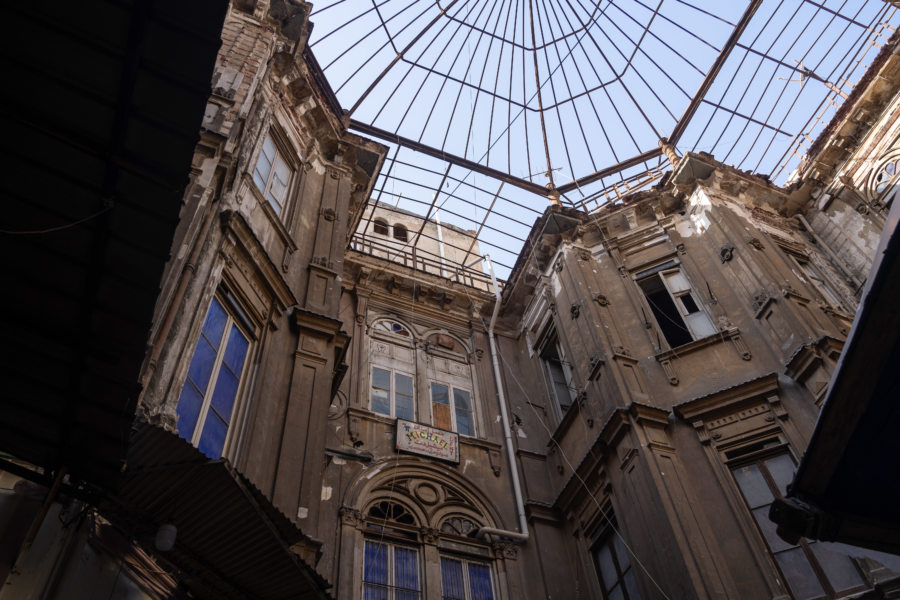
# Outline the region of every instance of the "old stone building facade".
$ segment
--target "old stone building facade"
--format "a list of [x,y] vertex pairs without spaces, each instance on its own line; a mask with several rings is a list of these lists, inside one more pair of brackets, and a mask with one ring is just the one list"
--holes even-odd
[[[849,547],[806,540],[794,546],[780,539],[767,515],[806,446],[854,315],[900,176],[900,57],[892,40],[785,188],[696,152],[671,156],[671,172],[659,183],[591,214],[551,205],[535,223],[509,279],[500,286],[477,244],[459,228],[368,200],[387,148],[348,131],[339,106],[306,42],[311,28],[308,3],[233,1],[227,10],[211,90],[149,336],[137,416],[121,489],[107,496],[61,496],[40,512],[45,489],[3,470],[4,583],[0,598],[300,597],[461,599],[574,598],[891,598],[900,592],[896,558],[857,553]],[[275,535],[303,587],[267,563],[241,572],[242,547],[227,547],[230,528]],[[240,491],[239,502],[199,475],[204,464],[217,464]],[[40,514],[42,526],[31,539],[17,522]],[[179,532],[167,550],[154,537],[167,524]],[[260,522],[240,520],[245,503]]]

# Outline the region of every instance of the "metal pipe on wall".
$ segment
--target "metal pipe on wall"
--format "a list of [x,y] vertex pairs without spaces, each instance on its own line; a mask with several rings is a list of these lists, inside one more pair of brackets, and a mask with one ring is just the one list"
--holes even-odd
[[495,296],[495,303],[492,315],[488,327],[488,336],[495,380],[500,408],[504,439],[512,482],[520,531],[518,532],[488,527],[483,527],[479,529],[476,535],[482,538],[488,535],[495,535],[524,541],[530,538],[525,512],[518,471],[516,463],[504,391],[501,378],[501,374],[494,330],[494,326],[500,309],[501,297],[497,281],[489,255],[485,254],[484,259],[487,264]]

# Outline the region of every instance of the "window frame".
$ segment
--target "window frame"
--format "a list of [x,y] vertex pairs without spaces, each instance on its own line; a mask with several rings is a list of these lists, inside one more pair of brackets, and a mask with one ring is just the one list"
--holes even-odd
[[[423,553],[421,545],[405,542],[401,542],[387,536],[376,537],[371,534],[363,537],[363,553],[361,583],[361,598],[367,598],[368,585],[373,587],[376,592],[373,597],[380,597],[377,591],[385,591],[387,600],[395,600],[398,591],[402,593],[400,597],[407,598],[415,594],[417,598],[421,600],[425,591],[424,586]],[[401,548],[414,552],[416,557],[416,568],[418,589],[396,587],[396,548]],[[387,564],[386,568],[388,583],[384,584],[376,582],[366,581],[367,561],[367,549],[369,544],[382,545],[387,548]]]
[[[792,544],[782,541],[787,547],[780,550],[773,550],[753,512],[769,506],[777,499],[783,497],[779,484],[765,462],[781,456],[787,456],[793,465],[795,473],[798,462],[789,445],[776,436],[767,444],[768,438],[754,440],[753,444],[743,444],[728,451],[735,458],[726,458],[725,463],[739,499],[771,559],[772,565],[777,571],[790,594],[796,595],[778,559],[778,555],[787,553],[799,548],[823,592],[821,596],[815,596],[815,600],[827,599],[832,600],[854,594],[869,589],[865,573],[852,557],[845,555],[855,569],[862,583],[853,587],[837,590],[832,583],[827,570],[822,564],[813,547],[818,542],[801,538],[797,544]],[[772,497],[772,502],[753,506],[741,486],[736,475],[737,470],[752,465],[756,466]],[[748,451],[742,451],[749,446],[762,448]]]
[[[289,200],[294,182],[298,171],[298,165],[291,152],[289,146],[275,129],[270,127],[262,137],[262,141],[257,152],[251,173],[251,178],[257,191],[261,196],[264,203],[269,207],[276,217],[283,222],[287,220],[289,206]],[[275,164],[278,159],[282,161],[288,171],[284,187],[283,197],[280,206],[269,197],[272,190],[272,184],[276,174]],[[257,177],[260,162],[264,155],[266,142],[270,140],[276,154],[271,162],[262,187],[260,187]],[[260,175],[259,180],[264,179]]]
[[[476,558],[461,554],[442,551],[439,552],[441,580],[441,596],[442,600],[472,600],[473,594],[470,578],[470,572],[468,568],[469,564],[476,564],[486,567],[490,581],[490,595],[491,600],[498,600],[496,575],[494,571],[494,563],[483,558]],[[464,597],[460,599],[450,597],[446,595],[444,571],[444,560],[460,562],[462,566],[463,586]]]
[[[620,534],[617,530],[615,518],[611,516],[611,509],[607,506],[603,511],[607,516],[609,523],[598,530],[590,547],[591,561],[594,567],[603,600],[608,599],[611,593],[618,587],[624,600],[641,600],[640,591],[632,557],[628,555],[628,564],[625,568],[621,566],[623,562],[620,557],[616,542]],[[608,588],[604,579],[601,565],[600,554],[603,550],[608,548],[616,576],[612,586]],[[626,577],[630,572],[636,589],[629,591],[627,584]],[[619,541],[627,556],[628,550],[623,541]],[[636,590],[636,594],[631,593]]]
[[[377,364],[370,365],[369,391],[369,409],[372,413],[393,419],[404,418],[405,420],[416,421],[416,376],[396,367]],[[391,387],[389,392],[390,414],[386,415],[382,412],[376,411],[374,407],[372,395],[375,385],[374,372],[375,368],[390,373],[390,377]],[[411,419],[405,419],[405,417],[398,417],[396,409],[396,375],[408,377],[411,381],[412,397],[411,401],[413,414]]]
[[404,225],[399,223],[395,223],[392,227],[392,233],[391,237],[399,242],[407,243],[409,239],[409,232],[408,228]]
[[[212,403],[220,381],[223,365],[236,377],[237,383],[231,403],[231,409],[226,425],[226,431],[219,454],[216,459],[226,455],[231,445],[243,405],[243,398],[250,376],[251,364],[257,341],[252,323],[231,292],[223,286],[213,295],[208,304],[196,336],[193,341],[190,361],[182,383],[176,408],[177,424],[182,415],[179,410],[187,386],[192,385],[196,391],[202,394],[201,404],[190,436],[179,430],[179,435],[202,452],[201,445],[207,420],[210,412],[216,410]],[[218,347],[213,347],[215,355],[204,391],[193,380],[190,373],[199,347],[203,340],[210,342],[203,331],[214,303],[218,303],[226,317],[218,342]],[[225,362],[234,327],[247,343],[243,356],[239,373],[235,373]]]
[[[407,504],[392,496],[374,498],[364,511],[366,529],[362,537],[363,545],[362,570],[359,578],[360,582],[361,598],[366,599],[366,584],[373,584],[379,590],[386,590],[388,600],[395,598],[397,589],[407,594],[418,593],[417,599],[422,600],[425,593],[426,573],[424,566],[424,548],[421,543],[419,519]],[[407,588],[396,588],[394,567],[395,553],[393,549],[399,547],[416,552],[418,591]],[[370,543],[388,546],[388,584],[366,581],[366,546]],[[388,517],[372,516],[373,509],[387,503],[392,515]],[[395,506],[408,515],[412,523],[393,520]]]
[[[385,236],[390,236],[390,226],[388,222],[384,219],[379,217],[372,218],[372,230],[373,234]],[[383,232],[378,230],[383,228]]]
[[[574,384],[574,377],[570,365],[567,361],[555,325],[551,323],[541,337],[541,341],[537,345],[537,354],[541,364],[541,368],[554,412],[557,418],[557,422],[561,422],[577,400],[577,390]],[[562,373],[569,398],[565,410],[558,396],[558,382],[551,371],[551,362],[554,358],[546,356],[551,348],[555,353],[559,364],[559,368]]]
[[[656,327],[670,349],[675,348],[718,334],[718,331],[703,299],[688,276],[683,264],[673,259],[652,267],[646,268],[633,273],[633,278],[642,294],[643,300],[656,323]],[[655,280],[667,294],[681,322],[677,323],[670,318],[661,307],[655,305],[650,298],[646,285]],[[674,325],[686,333],[691,339],[677,344],[672,342],[679,341],[670,338],[657,315],[658,310]],[[682,278],[686,287],[681,289],[673,289],[672,280],[677,275]],[[692,312],[683,299],[689,297],[698,310]],[[703,332],[702,325],[708,326],[708,332]],[[703,318],[690,318],[696,315]]]
[[[466,437],[477,437],[478,428],[476,423],[475,412],[474,391],[463,386],[448,382],[439,378],[428,378],[428,392],[432,426],[443,429],[435,423],[434,412],[434,402],[433,385],[439,385],[447,387],[450,411],[451,425],[450,431]],[[472,433],[463,433],[458,430],[456,399],[455,391],[461,391],[467,393],[469,397],[471,421]]]

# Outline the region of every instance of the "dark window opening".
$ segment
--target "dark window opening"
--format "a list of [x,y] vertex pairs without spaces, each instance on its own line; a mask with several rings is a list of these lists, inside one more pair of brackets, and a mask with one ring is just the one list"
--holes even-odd
[[686,294],[680,297],[680,299],[684,305],[685,309],[688,314],[692,314],[700,311],[698,306],[691,295],[692,294]]
[[381,501],[370,508],[368,515],[370,517],[387,521],[393,521],[408,525],[416,525],[415,518],[406,508],[399,504],[388,501]]
[[394,238],[400,241],[406,242],[408,238],[407,233],[407,229],[404,225],[394,224]]
[[388,235],[389,231],[387,222],[381,219],[375,219],[373,223],[373,230],[375,234]]
[[614,530],[614,522],[611,526],[602,532],[591,550],[594,560],[594,565],[601,584],[604,599],[633,600],[640,600],[640,594],[632,565],[630,552],[626,547],[620,535]]
[[[638,283],[645,295],[658,325],[670,347],[675,347],[691,342],[693,338],[672,299],[659,276],[652,276],[639,281]],[[681,298],[689,312],[697,312],[699,309],[689,294]],[[690,310],[692,304],[695,310]]]
[[540,355],[545,366],[555,404],[559,408],[560,417],[566,413],[571,406],[573,399],[566,370],[560,355],[557,338],[554,331],[544,344]]

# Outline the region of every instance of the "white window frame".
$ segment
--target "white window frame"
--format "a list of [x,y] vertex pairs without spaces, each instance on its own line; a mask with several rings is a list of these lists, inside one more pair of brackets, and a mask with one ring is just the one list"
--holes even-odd
[[231,330],[234,326],[248,342],[240,372],[236,374],[238,383],[232,403],[231,412],[222,448],[221,455],[225,456],[237,425],[243,403],[242,398],[249,376],[250,368],[247,364],[252,362],[256,342],[248,317],[227,290],[220,290],[211,298],[200,324],[200,329],[192,344],[188,370],[193,361],[198,345],[204,337],[203,328],[214,300],[220,304],[226,316],[222,334],[205,390],[201,390],[188,380],[190,374],[186,373],[181,388],[181,395],[186,385],[192,385],[204,395],[193,431],[189,439],[184,433],[180,432],[193,446],[198,447],[209,413],[228,345]]
[[[296,170],[295,165],[287,158],[289,154],[273,132],[268,130],[261,145],[253,168],[252,177],[255,185],[266,201],[278,217],[283,219],[286,215],[287,201]],[[283,182],[284,188],[281,198],[276,198],[272,189],[273,183],[277,175],[276,163],[282,163],[287,170],[287,181]],[[270,142],[275,152],[266,173],[262,173],[260,166],[262,160],[265,155],[266,142]]]
[[[653,302],[642,284],[656,277],[665,289],[677,310],[686,330],[692,341],[700,340],[718,333],[713,320],[710,316],[700,294],[696,290],[685,272],[683,266],[675,261],[669,261],[674,264],[665,263],[659,266],[645,269],[634,274],[634,278],[638,285],[648,306]],[[656,321],[657,326],[670,347],[674,347],[665,336],[663,328],[651,307],[650,314]],[[692,312],[683,300],[687,295],[698,309]],[[677,278],[684,280],[680,287],[676,284]],[[671,324],[680,327],[676,322]]]
[[[412,383],[412,406],[413,412],[412,421],[416,421],[416,379],[414,375],[401,369],[377,364],[372,364],[370,368],[369,388],[369,410],[375,414],[391,418],[399,418],[396,413],[396,375],[398,374],[409,378]],[[374,410],[372,398],[372,393],[374,389],[374,369],[378,369],[390,373],[390,377],[391,387],[389,395],[390,407],[390,416]]]
[[[434,419],[434,413],[433,384],[442,385],[448,388],[451,423],[451,431],[455,432],[467,437],[477,437],[478,428],[477,427],[474,394],[472,389],[437,378],[429,378],[428,392],[430,404],[431,420],[432,425],[436,426]],[[470,408],[470,412],[472,419],[472,433],[468,434],[459,432],[458,428],[456,410],[455,390],[466,392],[469,396]]]

